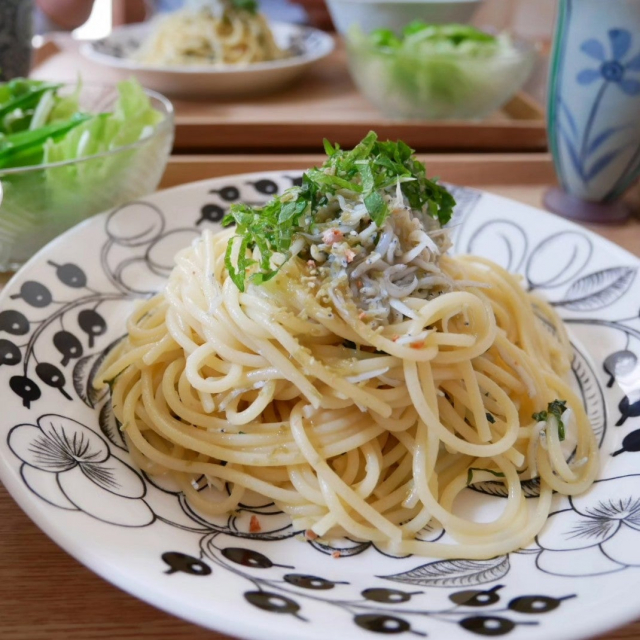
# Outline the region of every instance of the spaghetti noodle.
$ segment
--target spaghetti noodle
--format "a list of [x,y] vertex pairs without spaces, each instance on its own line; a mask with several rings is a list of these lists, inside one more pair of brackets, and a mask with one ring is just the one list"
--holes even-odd
[[157,19],[150,35],[132,56],[136,61],[155,66],[212,65],[244,65],[284,58],[287,54],[276,43],[266,18],[254,9],[238,7],[230,0],[219,0],[215,2],[203,3],[177,11],[168,16]]
[[[561,321],[549,304],[524,291],[517,277],[481,257],[445,255],[449,240],[429,212],[437,198],[435,183],[423,183],[433,199],[420,210],[410,208],[412,179],[397,177],[395,187],[374,188],[387,208],[385,220],[362,204],[369,178],[358,147],[350,155],[338,150],[323,168],[308,173],[302,188],[295,187],[258,212],[262,221],[277,204],[282,227],[288,203],[302,201],[314,178],[339,176],[347,157],[360,163],[352,186],[329,187],[301,212],[287,252],[265,257],[273,243],[246,241],[248,209],[236,208],[237,231],[207,232],[180,253],[165,290],[139,306],[127,323],[128,336],[110,355],[99,377],[112,380],[112,403],[135,461],[150,473],[170,473],[195,508],[213,516],[234,510],[249,490],[266,496],[291,517],[294,528],[321,537],[343,535],[374,542],[391,552],[447,558],[488,558],[525,546],[546,523],[553,491],[572,496],[588,489],[598,468],[596,443],[582,405],[564,379],[570,368],[571,347]],[[507,495],[501,515],[491,522],[475,521],[456,509],[456,499],[466,487],[490,480],[504,483]],[[445,528],[449,542],[423,542],[423,531],[436,522]],[[525,500],[522,482],[536,478],[541,492],[538,501]],[[379,164],[387,149],[375,141],[364,145]],[[212,488],[204,497],[192,482],[203,475]],[[420,167],[407,158],[403,166]]]

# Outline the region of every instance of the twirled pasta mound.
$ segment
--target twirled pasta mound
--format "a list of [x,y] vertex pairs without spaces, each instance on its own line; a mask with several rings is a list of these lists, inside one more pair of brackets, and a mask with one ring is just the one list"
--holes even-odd
[[[207,232],[179,254],[165,290],[139,306],[127,323],[128,336],[109,356],[99,378],[112,381],[112,404],[135,461],[151,474],[171,474],[196,510],[217,516],[236,509],[248,490],[267,497],[292,518],[293,527],[314,538],[341,536],[373,541],[392,552],[447,558],[489,558],[526,545],[544,525],[550,510],[552,491],[572,496],[588,489],[598,471],[597,446],[583,407],[566,382],[572,355],[563,324],[550,305],[523,290],[518,278],[479,256],[446,256],[448,241],[433,216],[434,206],[442,215],[448,205],[442,187],[424,181],[420,189],[429,196],[420,210],[411,207],[421,166],[403,152],[395,159],[408,170],[382,188],[368,176],[394,150],[372,140],[348,154],[337,149],[324,167],[307,173],[305,181],[262,209],[235,208],[238,231]],[[492,522],[476,521],[456,509],[456,499],[467,486],[489,480],[504,483],[507,495],[501,515]],[[423,531],[438,522],[448,535],[442,542],[423,542]],[[537,478],[541,497],[526,501],[521,482]],[[300,210],[291,232],[283,231],[290,210]],[[251,239],[261,223],[262,240]],[[279,245],[273,229],[288,239]],[[381,196],[375,204],[366,191]],[[350,161],[361,164],[350,174]],[[203,479],[211,488],[200,493]]]
[[155,66],[228,65],[244,65],[286,58],[288,54],[278,46],[265,16],[257,11],[257,3],[246,0],[216,0],[209,2],[199,2],[166,16],[159,17],[154,21],[151,34],[132,56],[136,61]]

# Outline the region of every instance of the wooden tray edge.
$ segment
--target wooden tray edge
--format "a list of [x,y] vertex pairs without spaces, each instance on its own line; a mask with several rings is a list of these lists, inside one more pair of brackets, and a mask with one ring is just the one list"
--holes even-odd
[[[542,185],[555,183],[556,179],[550,154],[544,153],[516,153],[512,154],[418,154],[419,158],[426,163],[428,174],[446,181],[472,186],[499,185]],[[166,188],[193,181],[251,172],[281,170],[299,170],[320,165],[325,157],[319,154],[299,154],[281,155],[273,154],[251,155],[222,155],[180,155],[171,157],[159,188]]]

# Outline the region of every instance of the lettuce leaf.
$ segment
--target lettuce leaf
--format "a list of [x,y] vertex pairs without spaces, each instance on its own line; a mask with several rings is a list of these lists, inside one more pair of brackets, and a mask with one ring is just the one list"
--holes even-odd
[[436,25],[417,21],[408,25],[399,35],[388,29],[377,29],[366,35],[356,24],[348,31],[347,40],[353,77],[362,92],[387,115],[392,117],[423,118],[477,117],[500,106],[524,80],[531,69],[534,57],[525,55],[515,46],[507,35],[493,36],[467,25]]
[[[22,262],[47,241],[88,216],[139,196],[141,187],[156,173],[153,163],[157,157],[164,157],[170,142],[170,132],[153,137],[147,144],[124,149],[117,153],[98,155],[125,147],[151,135],[164,116],[153,108],[142,87],[133,79],[118,85],[119,94],[111,112],[92,114],[80,110],[80,85],[68,96],[58,96],[57,88],[30,81],[15,82],[12,88],[0,84],[0,109],[9,101],[15,106],[17,99],[26,97],[29,108],[18,115],[19,107],[13,110],[12,123],[21,120],[21,128],[15,133],[0,133],[0,175],[4,192],[0,213],[4,226],[12,229],[11,255],[18,262]],[[26,166],[33,170],[9,174],[3,170]],[[36,123],[46,120],[45,124],[30,130],[29,125],[37,117]],[[64,163],[57,166],[46,166],[50,163]],[[41,100],[47,100],[38,112]],[[40,97],[33,101],[35,91]]]
[[161,114],[152,107],[148,97],[138,82],[132,79],[118,83],[119,97],[114,107],[113,113],[96,115],[71,131],[63,138],[57,141],[51,139],[44,145],[44,163],[72,160],[108,151],[131,144],[150,134],[162,118]]

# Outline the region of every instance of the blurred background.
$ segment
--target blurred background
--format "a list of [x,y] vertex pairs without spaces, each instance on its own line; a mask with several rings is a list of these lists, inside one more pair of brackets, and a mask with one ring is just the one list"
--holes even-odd
[[[537,42],[540,46],[540,55],[535,69],[525,88],[526,92],[540,102],[545,100],[548,60],[558,0],[483,0],[472,21],[476,26],[494,31],[507,31],[517,37]],[[180,0],[162,0],[156,4],[148,0],[94,0],[90,15],[84,24],[74,29],[74,37],[90,40],[105,37],[118,25],[144,20],[154,13],[153,4],[164,10],[170,10],[181,5]],[[271,19],[305,23],[328,30],[333,28],[329,14],[324,0],[263,0],[260,7]],[[36,30],[41,33],[65,28],[46,16],[46,11],[51,4],[56,4],[50,0],[37,0],[38,10],[42,14],[36,22]]]

